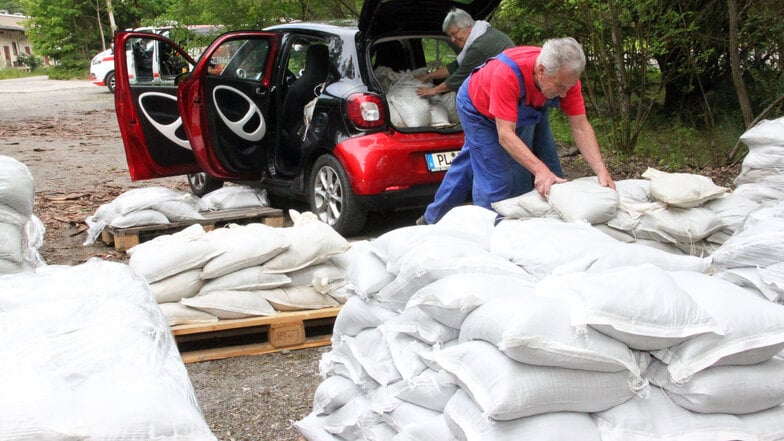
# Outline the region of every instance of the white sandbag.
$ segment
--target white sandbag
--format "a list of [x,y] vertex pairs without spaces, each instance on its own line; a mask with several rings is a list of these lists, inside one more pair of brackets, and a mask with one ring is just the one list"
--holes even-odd
[[[420,423],[427,421],[441,414],[441,413],[407,402],[401,401],[393,407],[394,408],[381,414],[381,419],[387,423],[393,430],[392,437],[398,432],[405,429],[408,425]],[[391,438],[382,438],[386,440]]]
[[[762,274],[766,269],[755,267],[739,267],[715,272],[713,276],[729,282],[741,287],[755,291],[768,300],[777,302],[784,298],[784,289],[779,288],[774,284],[769,284],[763,279]],[[767,268],[781,268],[782,264],[777,264]]]
[[717,278],[701,274],[686,272],[670,272],[673,278],[702,308],[721,323],[725,323],[732,331],[724,335],[709,333],[695,336],[675,346],[654,352],[654,356],[668,364],[672,382],[681,382],[707,367],[721,365],[747,365],[759,363],[770,359],[784,348],[784,306],[764,300],[749,291]]
[[165,215],[169,221],[174,222],[205,219],[203,215],[198,209],[202,208],[200,199],[192,194],[185,193],[177,199],[165,200],[152,203],[151,208]]
[[33,271],[35,269],[26,262],[18,262],[2,258],[0,258],[0,275],[5,274],[16,274],[16,273]]
[[281,228],[275,228],[259,223],[244,225],[233,225],[208,232],[201,240],[211,243],[215,248],[223,251],[220,255],[216,256],[204,265],[202,275],[203,279],[213,279],[244,268],[263,264],[286,250],[289,246],[289,241],[281,232]]
[[287,275],[291,280],[291,285],[306,286],[312,286],[322,294],[326,294],[331,288],[335,289],[339,288],[347,282],[344,270],[332,262],[332,258],[321,263],[308,266],[298,270],[287,273]]
[[457,338],[460,331],[437,321],[420,308],[416,306],[406,307],[397,317],[391,318],[382,324],[381,327],[384,332],[398,332],[406,334],[430,345],[441,344],[451,341]]
[[428,366],[422,358],[422,354],[428,354],[432,352],[432,347],[417,339],[406,334],[387,330],[383,325],[379,329],[382,333],[389,349],[390,356],[395,368],[403,380],[408,380],[418,375],[425,370]]
[[458,379],[462,389],[468,392],[482,410],[484,416],[497,420],[506,421],[542,413],[568,411],[585,412],[598,412],[619,405],[634,396],[633,388],[643,387],[626,371],[611,373],[528,365],[511,360],[493,345],[482,341],[471,341],[446,348],[433,354],[435,362]]
[[760,441],[779,441],[784,438],[784,405],[780,405],[770,409],[758,412],[747,414],[737,415],[746,425],[754,430],[758,435]]
[[24,240],[23,231],[21,227],[11,224],[0,224],[0,258],[13,262],[21,263],[23,259]]
[[616,250],[619,244],[616,240],[593,228],[588,223],[569,223],[553,219],[531,219],[527,220],[503,220],[496,227],[491,239],[491,252],[520,266],[539,280],[552,273],[553,269],[562,264],[591,256],[605,256]]
[[341,440],[323,429],[322,422],[323,417],[318,416],[314,413],[312,413],[299,420],[292,422],[297,429],[307,441],[339,441]]
[[761,280],[772,290],[778,293],[780,298],[784,292],[784,262],[781,262],[759,269]]
[[29,221],[30,217],[18,212],[7,205],[0,203],[0,223],[7,224],[11,224],[19,227],[23,227]]
[[115,217],[108,224],[117,228],[125,228],[137,226],[165,224],[169,224],[170,222],[166,215],[154,209],[143,209]]
[[338,375],[333,375],[328,377],[318,385],[314,394],[313,412],[318,415],[323,415],[332,413],[344,405],[353,398],[361,393],[360,388],[351,380],[345,377]]
[[483,340],[496,346],[513,360],[527,364],[607,372],[617,372],[627,370],[637,377],[641,376],[639,367],[630,349],[621,342],[590,328],[578,331],[571,323],[569,306],[564,300],[533,295],[525,295],[491,300],[477,308],[466,317],[460,329],[460,342]]
[[387,266],[388,271],[396,275],[399,270],[397,262],[406,252],[426,238],[432,236],[434,229],[434,225],[415,225],[413,226],[403,227],[391,230],[379,236],[370,242],[371,249]]
[[651,194],[651,181],[644,179],[626,179],[615,181],[616,188],[619,198],[619,202],[632,203],[647,203],[654,202],[655,198]]
[[702,207],[697,207],[688,209],[670,208],[653,213],[649,213],[643,216],[651,217],[657,228],[668,234],[672,237],[679,243],[695,243],[707,237],[723,227],[721,219],[710,210]]
[[675,403],[693,412],[704,413],[746,414],[760,411],[774,407],[784,403],[784,359],[775,357],[770,360],[758,364],[743,366],[718,366],[707,368],[693,375],[689,380],[682,383],[673,383],[670,379],[670,375],[664,362],[654,361],[648,368],[645,375],[651,383],[662,388]]
[[583,441],[600,441],[599,431],[589,414],[584,413],[568,412],[545,413],[506,421],[497,421],[489,420],[483,416],[482,411],[465,391],[458,391],[447,404],[444,415],[448,426],[453,434],[461,441],[520,441],[524,440],[553,441],[578,440]]
[[4,391],[0,404],[0,439],[110,439],[114,440],[169,439],[215,440],[200,411],[197,400],[168,324],[145,282],[130,270],[127,265],[92,259],[86,263],[75,266],[48,266],[34,273],[0,277],[0,373],[0,387]]
[[556,218],[560,218],[560,216],[555,210],[547,199],[543,198],[535,189],[519,196],[495,202],[491,204],[493,209],[502,216],[513,219],[523,219],[547,217]]
[[269,207],[269,202],[267,195],[266,190],[251,187],[243,185],[236,185],[232,186],[225,186],[210,192],[202,197],[203,202],[209,210],[214,211],[253,207]]
[[716,185],[709,177],[687,173],[669,173],[649,168],[641,176],[651,180],[651,194],[658,200],[674,207],[683,208],[697,207],[710,200],[719,197],[730,190],[727,188]]
[[475,205],[466,204],[455,207],[448,211],[434,226],[433,230],[434,234],[441,235],[461,240],[473,242],[486,249],[489,249],[489,239],[494,229],[497,216],[497,212]]
[[35,189],[33,177],[28,167],[23,163],[9,156],[0,155],[0,204],[5,205],[9,207],[16,212],[26,217],[32,216],[33,211]]
[[147,246],[136,248],[130,255],[128,265],[150,283],[165,279],[181,272],[203,267],[211,259],[221,254],[223,251],[210,242],[196,241],[167,240],[156,242],[152,241],[142,245]]
[[294,311],[310,309],[319,309],[339,306],[339,303],[331,297],[320,293],[310,286],[286,286],[279,288],[257,291],[278,311]]
[[513,275],[526,276],[526,272],[514,264],[498,256],[493,255],[480,249],[476,246],[461,247],[455,246],[452,253],[448,253],[444,248],[435,248],[431,250],[417,249],[420,253],[413,259],[406,261],[395,280],[372,297],[394,310],[401,311],[412,296],[420,289],[435,281],[453,274],[478,273],[489,275]]
[[753,183],[745,183],[737,185],[733,192],[746,198],[760,203],[775,202],[784,199],[784,188],[779,186],[775,187],[765,183],[751,182]]
[[291,279],[286,274],[273,274],[265,272],[261,266],[254,266],[252,267],[244,268],[213,279],[206,280],[200,290],[200,294],[204,294],[212,291],[221,290],[261,290],[278,288],[290,283]]
[[395,367],[383,333],[377,329],[365,329],[354,337],[344,336],[342,339],[349,349],[354,357],[360,364],[364,370],[370,377],[382,386],[401,380],[400,374]]
[[202,270],[198,269],[185,271],[155,282],[149,284],[157,303],[177,302],[182,299],[195,296],[200,290],[204,283],[200,276]]
[[392,441],[419,441],[423,440],[434,441],[458,441],[451,432],[443,415],[435,415],[425,420],[407,425],[392,438]]
[[405,75],[397,79],[390,87],[387,93],[387,100],[400,116],[403,122],[403,127],[421,127],[430,125],[431,120],[430,109],[430,104],[427,99],[416,94],[416,88],[426,85],[422,82],[414,79],[413,76]]
[[759,202],[754,201],[743,196],[733,192],[707,202],[704,207],[710,210],[720,217],[724,226],[734,233],[742,224],[747,215],[756,209],[760,206]]
[[773,120],[764,119],[745,131],[740,137],[739,140],[750,147],[769,145],[784,146],[784,118],[778,118]]
[[211,292],[180,300],[182,304],[192,308],[207,312],[221,319],[234,319],[258,316],[266,316],[275,315],[277,312],[270,303],[266,300],[261,291],[211,291]]
[[587,179],[579,179],[553,185],[548,196],[548,200],[552,206],[562,219],[568,222],[582,221],[591,224],[600,224],[606,222],[614,216],[618,206],[618,193],[610,187],[601,186],[595,178]]
[[348,241],[344,238],[331,227],[323,222],[315,221],[280,229],[289,244],[289,248],[274,257],[263,264],[265,271],[273,273],[285,273],[301,269],[305,267],[323,262],[332,255],[346,251],[349,247]]
[[571,323],[575,326],[587,325],[624,343],[633,349],[646,350],[663,349],[698,335],[706,333],[717,337],[728,333],[728,323],[715,316],[699,302],[693,299],[689,291],[685,289],[667,272],[653,265],[641,265],[618,268],[598,273],[575,273],[547,278],[537,285],[537,294],[564,299],[570,306]]
[[326,431],[344,440],[362,439],[363,428],[371,427],[381,422],[380,417],[372,409],[370,399],[363,395],[359,395],[334,412],[322,417],[316,417],[318,421],[318,425]]
[[759,266],[766,267],[784,261],[784,215],[777,215],[768,218],[759,220],[748,226],[744,225],[730,238],[721,245],[712,255],[713,263],[719,268],[724,269],[751,266]]
[[459,388],[455,378],[443,371],[437,372],[431,369],[426,369],[417,375],[411,378],[403,380],[388,386],[387,392],[392,396],[398,399],[439,412],[443,412],[447,403],[454,394]]
[[600,431],[602,441],[646,441],[657,440],[680,441],[702,441],[735,440],[750,441],[758,439],[752,427],[747,426],[736,416],[728,414],[702,414],[691,412],[679,406],[669,399],[661,389],[653,386],[647,398],[636,397],[616,407],[592,415]]
[[375,389],[379,387],[378,383],[369,376],[360,363],[352,353],[350,348],[344,337],[336,338],[333,334],[331,350],[323,355],[319,361],[319,372],[322,377],[333,376],[339,375],[349,379],[365,391]]
[[371,328],[375,328],[395,317],[399,314],[384,307],[376,301],[372,300],[367,301],[357,296],[348,299],[342,307],[335,320],[333,328],[333,336],[355,336],[364,329]]
[[740,175],[751,170],[758,169],[784,169],[784,139],[782,143],[777,145],[758,145],[751,148],[742,161],[742,165]]
[[369,242],[351,245],[355,250],[356,254],[346,271],[346,276],[353,285],[354,289],[358,295],[365,298],[370,294],[375,294],[388,284],[394,280],[395,276],[387,271],[385,263],[373,251]]
[[201,324],[214,323],[218,321],[217,317],[210,313],[189,307],[177,302],[170,302],[166,303],[160,303],[159,306],[166,318],[168,324],[171,326],[191,324]]
[[406,305],[406,309],[417,307],[441,323],[455,329],[460,329],[466,316],[477,307],[492,299],[512,296],[533,295],[535,291],[535,284],[527,275],[515,274],[499,274],[459,273],[444,277],[422,288],[413,295]]

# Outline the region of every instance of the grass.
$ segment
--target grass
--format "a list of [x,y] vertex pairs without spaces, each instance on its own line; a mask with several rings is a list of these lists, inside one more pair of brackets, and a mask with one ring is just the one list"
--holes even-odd
[[34,71],[30,72],[14,68],[5,68],[0,70],[0,80],[8,79],[21,78],[42,75],[42,69],[38,69]]

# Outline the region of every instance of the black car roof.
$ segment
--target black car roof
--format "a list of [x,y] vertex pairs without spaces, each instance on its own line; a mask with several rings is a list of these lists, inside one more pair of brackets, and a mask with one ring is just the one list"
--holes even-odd
[[500,0],[365,0],[363,6],[358,25],[360,30],[365,34],[365,38],[373,39],[387,35],[400,35],[421,33],[426,34],[442,33],[442,22],[451,8],[459,8],[465,10],[476,20],[487,18],[495,9],[500,4]]

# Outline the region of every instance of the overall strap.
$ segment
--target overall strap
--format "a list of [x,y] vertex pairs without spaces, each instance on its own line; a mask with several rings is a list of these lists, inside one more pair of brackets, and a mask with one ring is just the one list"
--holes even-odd
[[523,100],[525,96],[525,90],[523,76],[518,66],[512,59],[502,52],[497,55],[496,58],[511,68],[518,78],[520,89],[520,96],[519,100]]

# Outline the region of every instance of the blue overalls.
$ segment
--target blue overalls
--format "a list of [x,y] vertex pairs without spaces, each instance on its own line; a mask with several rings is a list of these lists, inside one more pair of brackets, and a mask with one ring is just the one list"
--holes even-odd
[[[453,160],[435,196],[434,202],[428,205],[424,217],[428,224],[435,223],[452,208],[465,202],[471,190],[473,194],[473,204],[491,209],[491,203],[532,191],[534,178],[532,174],[509,155],[499,143],[495,121],[480,114],[469,99],[468,88],[470,77],[462,84],[457,95],[457,106],[465,137],[465,143],[461,151]],[[538,158],[547,165],[554,174],[562,178],[563,174],[547,115],[549,107],[558,107],[558,98],[547,102],[541,110],[525,105],[525,89],[522,75],[517,64],[506,55],[502,53],[495,57],[508,66],[516,73],[520,85],[521,95],[518,101],[518,114],[516,133]]]

